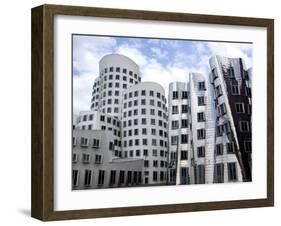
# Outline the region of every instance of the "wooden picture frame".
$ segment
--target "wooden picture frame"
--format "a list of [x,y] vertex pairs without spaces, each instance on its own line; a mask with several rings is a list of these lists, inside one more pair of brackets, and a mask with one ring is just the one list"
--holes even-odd
[[[84,7],[53,5],[43,5],[32,9],[32,118],[32,188],[31,213],[32,217],[45,221],[58,220],[90,218],[154,214],[174,213],[178,212],[199,211],[244,208],[274,206],[274,19],[269,19],[238,17],[177,13],[101,8]],[[88,209],[81,209],[65,211],[54,211],[54,155],[53,148],[54,142],[53,138],[54,128],[54,15],[65,15],[94,17],[134,19],[160,21],[199,23],[223,25],[233,25],[263,27],[267,29],[267,198],[231,201],[225,201],[175,204],[131,207]]]

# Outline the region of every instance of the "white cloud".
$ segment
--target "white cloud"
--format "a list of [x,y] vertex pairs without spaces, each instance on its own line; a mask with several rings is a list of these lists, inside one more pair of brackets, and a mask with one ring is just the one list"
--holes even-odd
[[[201,42],[192,42],[193,47],[183,48],[178,41],[159,40],[155,39],[150,40],[146,40],[145,44],[152,44],[152,46],[143,46],[144,42],[137,40],[131,40],[124,44],[117,45],[117,41],[113,38],[98,37],[85,37],[74,40],[74,72],[78,71],[80,73],[73,77],[73,105],[75,114],[82,110],[86,110],[90,109],[90,104],[92,88],[95,79],[99,73],[99,69],[98,64],[100,59],[105,55],[111,53],[118,53],[127,56],[139,65],[142,77],[142,81],[153,81],[161,84],[164,88],[167,96],[169,83],[176,81],[184,82],[188,81],[189,72],[193,72],[209,74],[209,58],[213,55],[220,55],[228,57],[239,57],[243,58],[247,67],[252,66],[251,53],[251,45],[231,43]],[[153,54],[149,55],[145,49],[150,48]]]
[[84,73],[83,75],[79,76],[73,76],[73,112],[76,114],[80,114],[78,113],[82,110],[90,110],[91,100],[92,87],[95,77],[90,73]]
[[102,37],[80,36],[74,36],[73,43],[73,63],[74,69],[75,69],[81,72],[92,73],[96,73],[98,68],[98,63],[101,57],[106,54],[111,53],[113,48],[115,48],[116,44],[116,40],[114,38]]
[[161,59],[165,59],[167,57],[168,53],[168,52],[161,49],[159,48],[154,47],[150,48],[153,53],[153,56],[158,58]]
[[168,95],[169,85],[170,83],[175,81],[184,82],[188,81],[188,74],[189,70],[187,68],[175,66],[164,66],[161,64],[156,60],[150,60],[147,65],[143,68],[142,69],[142,81],[153,81],[158,83],[162,85],[165,90],[165,95],[167,96]]
[[251,45],[247,44],[229,43],[224,43],[210,42],[207,44],[213,56],[214,55],[221,55],[227,57],[233,58],[237,58],[239,57],[243,59],[245,63],[246,69],[247,69],[250,67],[252,67],[252,57],[245,53],[248,51],[251,51]]
[[74,73],[73,80],[73,111],[76,115],[82,110],[90,110],[92,87],[95,79],[99,74],[99,61],[101,57],[109,53],[111,53],[116,46],[116,41],[114,38],[86,36],[74,36],[73,43],[73,69]]
[[138,48],[138,46],[126,44],[125,44],[118,46],[116,49],[116,53],[118,53],[126,56],[130,58],[141,67],[147,64],[148,59],[147,58]]

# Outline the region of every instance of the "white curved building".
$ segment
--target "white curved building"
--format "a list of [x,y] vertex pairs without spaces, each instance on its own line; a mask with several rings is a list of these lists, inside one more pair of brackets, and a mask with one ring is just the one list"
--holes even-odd
[[128,88],[136,84],[138,84],[141,80],[139,68],[137,64],[129,58],[123,55],[117,54],[110,54],[103,56],[99,63],[99,77],[95,81],[93,88],[91,104],[91,110],[98,110],[104,113],[110,114],[118,118],[121,118],[121,111],[123,92]]
[[140,158],[144,159],[144,171],[143,180],[144,184],[162,184],[166,183],[167,151],[167,112],[165,92],[162,86],[154,82],[143,82],[127,89],[124,94],[122,117],[122,150],[124,157],[131,158]]

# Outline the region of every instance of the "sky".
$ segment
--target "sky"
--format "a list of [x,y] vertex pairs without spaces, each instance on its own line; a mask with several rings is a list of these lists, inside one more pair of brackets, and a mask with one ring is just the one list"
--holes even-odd
[[209,73],[209,58],[214,55],[220,55],[228,57],[240,57],[244,59],[246,69],[252,67],[252,44],[246,43],[233,43],[186,40],[177,40],[159,39],[139,38],[118,37],[98,36],[73,35],[73,99],[73,113],[77,115],[81,111],[90,110],[92,87],[95,79],[99,74],[99,61],[104,55],[114,53],[122,54],[130,58],[139,65],[142,81],[153,81],[160,84],[164,87],[167,97],[169,83],[175,81],[187,82],[189,73],[191,72],[204,73]]

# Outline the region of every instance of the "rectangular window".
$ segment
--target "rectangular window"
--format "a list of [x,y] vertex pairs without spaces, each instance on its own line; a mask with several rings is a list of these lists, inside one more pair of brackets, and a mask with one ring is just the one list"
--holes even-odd
[[138,129],[134,129],[134,135],[138,135]]
[[204,122],[205,121],[205,117],[204,112],[201,112],[197,113],[197,121],[200,122]]
[[196,172],[195,179],[195,183],[198,184],[204,184],[205,182],[205,165],[197,165],[196,167],[195,174]]
[[243,132],[249,132],[250,128],[249,130],[249,125],[248,121],[240,121],[240,131]]
[[218,108],[218,116],[222,116],[222,115],[226,114],[226,108],[224,103],[223,103],[219,105]]
[[95,148],[99,148],[100,144],[100,140],[98,139],[93,139],[93,146],[91,147]]
[[121,170],[119,173],[119,182],[118,183],[119,185],[124,184],[125,180],[125,171]]
[[181,160],[187,160],[188,158],[188,151],[181,151]]
[[231,128],[230,123],[228,120],[226,123],[224,123],[223,127],[224,125],[224,132],[226,133],[230,133],[231,132]]
[[174,106],[176,105],[172,106],[172,114],[178,114],[179,113],[178,108],[178,106]]
[[182,99],[188,99],[188,92],[186,91],[182,91]]
[[200,140],[201,139],[205,139],[205,129],[198,129],[197,132],[197,139]]
[[222,163],[217,163],[219,164],[215,164],[214,167],[214,183],[224,183],[224,164]]
[[148,156],[148,150],[147,149],[143,149],[143,156]]
[[88,145],[88,138],[82,137],[80,139],[80,146],[83,147],[87,147]]
[[145,137],[142,141],[143,145],[147,145],[147,139]]
[[173,91],[172,95],[172,99],[178,99],[178,92],[177,91]]
[[134,125],[138,125],[138,119],[134,119]]
[[135,146],[139,146],[139,139],[135,139]]
[[226,144],[227,149],[227,153],[230,154],[234,153],[235,151],[234,143],[232,142]]
[[217,144],[216,147],[216,155],[218,156],[219,155],[223,155],[223,144],[221,143],[222,144]]
[[78,184],[79,180],[79,171],[77,170],[73,170],[72,173],[72,185],[74,186],[78,186],[79,182]]
[[104,183],[105,171],[103,170],[99,170],[98,181],[98,185],[103,185]]
[[160,171],[160,181],[163,181],[165,179],[165,175],[164,177],[165,173],[162,171]]
[[149,160],[144,160],[144,167],[149,167]]
[[229,76],[231,77],[235,77],[234,69],[231,65],[227,70]]
[[252,142],[250,141],[244,141],[244,146],[245,152],[251,153],[252,151]]
[[92,175],[92,171],[90,170],[85,170],[85,174],[84,183],[85,186],[90,186],[91,184]]
[[[113,142],[109,142],[109,150],[114,150],[114,143]],[[124,130],[124,136],[125,134],[126,130],[125,132]]]
[[157,160],[153,160],[153,167],[158,167],[158,161]]
[[138,109],[134,109],[133,113],[134,115],[138,115]]
[[222,95],[222,90],[221,85],[218,85],[215,89],[215,94],[216,98],[217,98]]
[[235,83],[234,85],[232,82],[231,87],[232,96],[233,95],[239,95],[239,88],[238,84]]
[[198,90],[201,91],[206,90],[205,85],[205,81],[200,81],[202,82],[198,82]]
[[184,144],[188,143],[188,135],[184,134],[181,134],[181,143]]
[[188,113],[188,105],[182,105],[182,113]]
[[177,120],[173,120],[172,123],[172,129],[178,129],[179,127],[179,121]]
[[95,155],[95,164],[101,164],[102,162],[102,156],[100,155]]
[[230,162],[232,163],[227,163],[228,171],[228,181],[232,182],[237,181],[237,174],[236,163],[234,162]]
[[116,180],[116,171],[115,170],[111,170],[110,173],[110,185],[114,185]]
[[217,134],[215,135],[219,136],[222,136],[223,135],[224,127],[223,125],[218,125],[220,126],[217,126],[216,130]]
[[83,153],[82,157],[83,156],[82,160],[83,162],[84,163],[88,164],[90,161],[90,155],[88,154]]
[[197,147],[197,154],[198,158],[205,157],[205,147],[203,146],[199,146],[201,147]]
[[177,145],[178,143],[178,136],[171,136],[171,144],[173,145]]
[[238,113],[244,113],[245,111],[244,107],[244,103],[235,103],[236,111]]
[[198,96],[198,106],[204,106],[205,104],[205,96]]
[[72,157],[72,161],[73,163],[77,163],[78,159],[78,154],[77,153],[73,153]]
[[189,182],[189,168],[187,167],[181,167],[181,168],[180,172],[181,170],[180,184],[188,184]]
[[188,119],[182,119],[181,122],[181,128],[188,128]]
[[157,171],[153,171],[153,181],[157,181],[158,179],[158,172]]
[[75,146],[76,146],[76,137],[72,137],[72,145]]
[[131,184],[132,182],[132,171],[128,171],[127,174],[127,184]]

